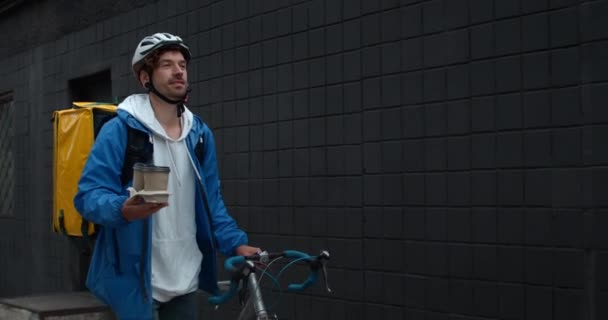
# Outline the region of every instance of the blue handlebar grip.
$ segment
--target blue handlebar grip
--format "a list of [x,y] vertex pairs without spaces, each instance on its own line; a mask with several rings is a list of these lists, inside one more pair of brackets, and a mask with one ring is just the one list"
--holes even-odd
[[309,255],[305,253],[299,251],[293,250],[287,250],[283,252],[286,258],[298,259],[302,258],[303,259],[309,260],[313,258]]
[[211,304],[216,305],[222,304],[229,300],[236,294],[238,287],[238,281],[236,281],[232,280],[230,284],[229,290],[225,292],[221,295],[216,296],[212,296],[208,298],[208,302]]
[[234,271],[236,271],[235,264],[241,264],[245,262],[245,257],[243,256],[232,256],[225,260],[224,265],[225,270],[233,272]]
[[291,292],[300,292],[304,290],[315,283],[318,279],[318,270],[314,271],[311,271],[310,275],[309,276],[306,280],[306,281],[300,284],[292,284],[288,285],[288,290]]

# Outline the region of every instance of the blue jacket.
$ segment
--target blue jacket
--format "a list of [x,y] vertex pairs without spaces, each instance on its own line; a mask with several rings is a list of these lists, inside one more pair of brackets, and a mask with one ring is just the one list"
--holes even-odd
[[[98,135],[90,153],[78,185],[78,192],[74,200],[75,207],[86,219],[100,225],[95,247],[86,282],[87,287],[100,299],[109,305],[120,319],[153,319],[151,280],[151,218],[129,222],[121,215],[121,208],[128,196],[127,188],[121,184],[120,178],[127,142],[127,126],[150,133],[145,127],[130,114],[119,109],[118,116],[106,123]],[[186,139],[188,149],[193,159],[197,159],[194,152],[196,145],[202,137],[204,142],[203,163],[197,166],[203,178],[214,227],[214,234],[219,251],[225,255],[232,255],[237,247],[248,242],[246,234],[238,228],[234,220],[228,215],[221,194],[213,134],[207,125],[195,114],[192,128]],[[216,245],[213,240],[199,184],[195,175],[191,181],[196,185],[196,209],[197,243],[204,256],[199,277],[199,288],[211,293],[217,293],[216,260]]]

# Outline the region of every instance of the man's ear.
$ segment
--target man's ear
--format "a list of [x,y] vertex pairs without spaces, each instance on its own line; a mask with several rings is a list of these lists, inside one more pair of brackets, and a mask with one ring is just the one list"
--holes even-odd
[[147,88],[147,85],[150,81],[150,77],[148,73],[146,71],[142,70],[139,73],[139,80],[142,87]]

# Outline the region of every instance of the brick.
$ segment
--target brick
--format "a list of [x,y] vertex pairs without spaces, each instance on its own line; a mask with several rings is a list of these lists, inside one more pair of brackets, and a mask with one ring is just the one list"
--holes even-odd
[[487,21],[493,19],[493,13],[494,9],[493,2],[481,0],[470,0],[469,3],[470,15],[471,23],[477,23]]
[[484,61],[480,62],[471,63],[471,85],[472,95],[474,96],[491,94],[495,92],[495,74],[494,65],[492,61]]
[[500,59],[495,61],[496,75],[496,92],[506,92],[520,90],[521,88],[521,64],[520,57],[516,56],[517,57],[509,57]]
[[401,24],[400,17],[400,9],[395,9],[393,10],[383,12],[381,16],[382,28],[382,41],[385,42],[398,40],[401,36],[401,32],[400,28],[395,27]]
[[279,150],[278,153],[279,175],[281,177],[292,177],[294,173],[294,154],[292,150]]
[[473,249],[471,246],[461,245],[449,245],[449,274],[451,277],[462,278],[468,278],[472,277],[473,271]]
[[438,70],[427,71],[423,72],[423,93],[424,101],[427,102],[440,100],[444,100],[446,96],[446,91],[447,87],[446,82],[446,76],[445,69],[436,69]]
[[497,215],[498,219],[497,221],[498,225],[498,240],[500,243],[513,244],[519,244],[523,243],[524,235],[524,215],[522,210],[515,208],[500,208]]
[[401,90],[400,75],[393,75],[391,76],[386,76],[382,78],[381,83],[382,101],[382,105],[385,107],[399,106],[401,99],[401,95],[400,88]]
[[[368,46],[369,45],[373,45],[379,43],[381,39],[380,14],[372,14],[372,15],[364,16],[361,21],[361,28],[362,32],[361,35],[362,45]],[[367,1],[363,1],[364,4]]]
[[[558,47],[572,45],[576,44],[579,39],[579,33],[576,31],[579,30],[578,13],[578,8],[575,7],[556,11],[550,13],[549,21],[550,27],[550,45],[553,47]],[[585,18],[581,18],[581,25],[583,38],[585,38],[587,31],[584,27],[589,23],[594,23],[589,19]],[[593,32],[603,32],[603,30],[593,30]],[[583,13],[586,10],[582,9]]]
[[464,98],[470,96],[470,83],[469,81],[470,77],[468,65],[460,65],[446,69],[447,94],[447,98],[450,99]]
[[426,211],[425,236],[425,240],[438,241],[443,241],[447,240],[447,214],[445,209],[433,208],[427,208]]
[[294,35],[293,36],[293,60],[299,60],[308,58],[308,53],[309,45],[308,34],[305,32],[301,33],[298,33]]
[[502,134],[497,134],[496,139],[496,143],[497,147],[496,152],[496,162],[497,166],[502,167],[519,167],[523,164],[522,145],[522,133],[504,133]]
[[526,132],[523,137],[524,141],[524,165],[534,167],[546,166],[552,163],[552,157],[551,131],[533,131],[531,132]]
[[525,216],[525,244],[531,245],[548,246],[552,244],[552,223],[553,217],[550,209],[538,208],[540,209],[529,209]]
[[552,175],[550,170],[530,170],[525,172],[525,204],[533,206],[551,206]]
[[316,176],[323,176],[327,174],[326,169],[327,171],[326,154],[326,149],[322,147],[318,148],[312,148],[309,150],[310,154],[311,175]]
[[501,18],[513,16],[520,14],[521,9],[519,1],[513,0],[509,1],[498,1],[494,3],[495,17],[496,19]]
[[467,209],[447,209],[447,224],[448,226],[447,231],[448,236],[448,241],[453,242],[471,242],[471,214],[470,209],[466,208]]
[[496,187],[497,180],[495,172],[490,171],[476,172],[471,172],[471,201],[472,205],[477,206],[492,206],[496,204]]
[[470,175],[467,173],[452,173],[448,175],[448,204],[454,206],[469,206],[471,202],[471,188]]
[[448,138],[446,142],[447,146],[447,164],[448,170],[465,170],[470,169],[471,163],[470,155],[471,145],[471,141],[469,137],[455,137],[453,138]]
[[418,36],[422,34],[423,26],[423,16],[422,12],[423,6],[421,5],[414,6],[405,6],[401,8],[401,33],[403,37],[407,38],[414,37]]
[[[439,311],[440,312],[445,312],[449,310],[449,282],[447,279],[435,278],[431,278],[427,280],[426,301],[426,306],[427,310]],[[441,320],[447,320],[446,318]],[[439,320],[439,318],[435,320]]]
[[552,200],[553,206],[560,207],[574,207],[581,206],[583,202],[583,191],[582,184],[583,184],[581,171],[575,169],[567,170],[554,169],[552,178],[553,182],[553,198]]
[[498,247],[498,279],[505,282],[523,282],[524,278],[524,261],[529,262],[526,260],[524,260],[524,248],[508,247]]
[[308,4],[303,4],[301,5],[297,5],[292,8],[292,30],[294,33],[308,29]]
[[551,96],[551,114],[552,124],[556,126],[573,125],[581,124],[583,120],[583,113],[580,104],[580,92],[578,88],[565,88],[552,91]]
[[363,81],[363,107],[367,109],[381,107],[381,82],[379,78],[374,78]]
[[557,289],[554,293],[555,318],[553,318],[557,320],[578,319],[584,319],[585,315],[585,302],[584,295],[582,291],[569,290]]
[[381,115],[380,111],[369,111],[364,113],[365,122],[365,126],[363,130],[364,141],[368,141],[381,140]]
[[558,129],[553,131],[552,139],[553,145],[552,147],[554,156],[553,164],[558,166],[579,165],[583,164],[582,161],[582,151],[581,147],[582,135],[582,131],[577,128],[572,128],[570,129]]
[[473,311],[473,286],[470,280],[450,280],[450,310],[457,313],[462,314],[471,314]]
[[498,313],[498,289],[495,283],[477,282],[473,284],[473,298],[474,314],[487,317],[495,317]]
[[[605,268],[608,267],[608,255],[604,252],[599,252],[595,254],[594,265],[595,270],[601,270],[597,275],[597,286],[598,290],[603,291],[608,291],[608,273],[602,270],[608,270]],[[584,260],[581,259],[577,265],[583,264]],[[583,272],[583,269],[579,270]],[[583,258],[582,256],[579,258]],[[578,266],[581,267],[583,266]],[[583,279],[578,279],[581,280]]]
[[309,149],[296,149],[293,154],[294,164],[294,176],[306,176],[310,175],[310,164]]
[[472,131],[487,131],[495,129],[495,101],[493,97],[485,97],[483,98],[476,98],[472,99],[471,109],[471,113]]
[[326,54],[334,54],[342,51],[342,25],[338,25],[329,26],[325,28],[325,42]]
[[550,102],[550,96],[548,91],[540,91],[523,94],[524,126],[525,128],[550,126],[551,121],[551,110],[552,106]]
[[369,13],[373,12],[378,11],[381,9],[381,1],[379,0],[373,0],[371,1],[361,1],[361,11],[364,15],[364,13]]
[[420,174],[404,174],[403,177],[404,194],[403,198],[404,204],[409,205],[420,205],[424,204],[424,197],[425,197],[423,185],[424,183],[424,175]]
[[446,104],[447,114],[447,134],[465,134],[471,132],[471,108],[469,100],[463,100],[459,101],[451,102]]
[[325,4],[325,23],[328,24],[334,23],[338,22],[342,20],[341,14],[343,9],[341,1],[326,1]]
[[[406,264],[405,269],[408,274],[425,274],[426,249],[426,245],[419,243],[406,243]],[[427,279],[423,279],[413,286],[419,287],[420,283],[425,284]],[[420,292],[426,292],[426,286],[425,286]],[[408,291],[406,291],[406,296],[409,296]],[[410,283],[406,278],[406,284]],[[425,299],[420,299],[423,301]]]
[[474,278],[484,280],[495,280],[497,277],[497,252],[496,247],[492,246],[475,246],[473,256],[473,270]]
[[581,247],[583,244],[584,234],[584,224],[582,211],[576,210],[558,210],[555,215],[552,226],[554,241],[554,245],[570,247]]
[[526,276],[525,279],[526,283],[541,285],[551,285],[553,280],[553,251],[550,249],[539,249],[527,248],[525,251],[525,272]]
[[409,172],[419,172],[424,170],[425,164],[425,160],[424,141],[418,140],[416,141],[412,140],[408,140],[403,142],[402,150],[403,150],[403,166],[404,171]]
[[351,81],[360,80],[362,75],[361,66],[361,55],[359,51],[355,51],[353,52],[349,52],[344,54],[343,61],[344,65],[342,69],[343,71],[343,81]]
[[340,55],[335,55],[326,57],[325,61],[326,75],[326,82],[329,84],[334,84],[342,82],[343,70],[343,56],[339,54]]
[[412,72],[401,75],[401,83],[402,89],[401,102],[406,105],[414,104],[422,102],[422,87],[423,89],[422,72]]
[[444,13],[451,13],[444,16],[445,22],[445,27],[448,29],[463,27],[468,25],[469,15],[469,6],[468,1],[464,0],[456,0],[444,2]]
[[418,308],[425,308],[426,287],[427,280],[425,278],[413,276],[406,275],[405,280],[405,292],[404,297],[405,305],[409,307]]
[[495,54],[498,55],[512,54],[520,52],[521,48],[521,39],[520,35],[521,31],[520,21],[519,18],[514,18],[512,19],[504,20],[497,22],[496,21],[494,25],[495,41]]
[[522,3],[522,9],[523,13],[529,13],[546,10],[548,9],[548,4],[549,0],[529,0],[531,1],[526,1]]
[[431,139],[426,140],[425,153],[426,151],[426,169],[433,171],[438,171],[447,169],[447,150],[446,146],[445,139],[441,138]]
[[[322,116],[326,114],[326,96],[325,92],[327,87],[318,87],[316,88],[311,88],[309,92],[309,109],[308,107],[309,112],[308,116],[315,117]],[[313,121],[313,119],[310,120]]]
[[411,107],[403,108],[402,116],[403,120],[402,123],[404,127],[403,131],[404,137],[408,138],[413,137],[419,137],[424,135],[424,129],[423,122],[424,116],[424,107],[420,106],[413,106]]
[[355,20],[345,21],[343,25],[343,49],[346,51],[360,48],[361,42],[360,38],[361,30],[361,22],[359,18]]
[[554,303],[553,298],[553,294],[551,288],[535,287],[530,286],[525,288],[526,310],[526,318],[544,320],[549,320],[553,319],[553,307]]
[[500,284],[498,288],[499,304],[499,315],[501,318],[512,319],[523,319],[524,317],[526,303],[525,302],[525,287],[521,285]]
[[361,198],[362,193],[363,185],[362,187],[363,180],[359,177],[347,177],[344,182],[345,188],[344,192],[345,198],[346,203],[344,204],[348,207],[362,207],[362,196]]
[[586,83],[589,82],[604,81],[608,79],[606,73],[608,70],[608,63],[605,58],[608,54],[608,41],[602,41],[584,45],[581,47],[582,57],[582,69],[581,71],[582,81]]
[[426,174],[425,183],[425,191],[426,195],[425,199],[427,205],[435,206],[439,206],[447,204],[447,178],[446,174],[442,173],[438,173],[436,174]]
[[263,130],[262,126],[254,126],[250,127],[250,146],[252,151],[258,151],[263,149]]
[[325,8],[323,0],[314,0],[310,2],[308,14],[308,23],[310,28],[318,27],[324,24],[324,14]]
[[382,168],[383,173],[397,173],[403,171],[402,164],[403,162],[401,158],[402,152],[401,142],[385,142],[381,144]]
[[424,66],[427,67],[433,67],[445,65],[447,63],[446,56],[446,51],[448,51],[444,49],[447,43],[447,35],[443,33],[441,34],[427,36],[423,38]]
[[[325,85],[325,74],[327,70],[326,67],[325,60],[323,57],[309,60],[309,82],[310,86],[315,87]],[[315,88],[319,91],[321,89]]]
[[523,83],[524,89],[533,89],[546,87],[549,85],[550,73],[549,67],[550,63],[549,55],[546,53],[534,53],[534,54],[523,55],[523,69],[524,71],[523,76],[524,80]]
[[607,187],[608,181],[608,170],[603,168],[595,168],[592,172],[592,186],[593,200],[592,202],[593,206],[599,206],[603,207],[608,206],[608,199],[604,195],[602,191]]
[[522,47],[523,51],[533,51],[547,49],[549,44],[549,18],[547,13],[542,13],[538,14],[525,16],[522,19],[522,28],[526,31],[522,33],[523,38]]
[[380,176],[364,176],[364,184],[365,188],[364,193],[364,203],[367,205],[382,205],[382,180]]
[[578,50],[578,48],[571,48],[567,49],[554,50],[551,54],[551,80],[553,86],[561,86],[572,85],[580,83],[580,60]]
[[447,128],[446,110],[446,106],[443,104],[432,104],[426,106],[425,115],[425,120],[426,136],[444,136]]
[[305,89],[300,91],[296,91],[292,93],[293,109],[294,118],[308,117],[309,101],[308,93]]
[[422,8],[423,22],[423,29],[424,33],[433,33],[441,31],[444,29],[443,22],[443,6],[441,1],[436,0],[423,4]]
[[474,59],[486,58],[493,55],[494,32],[494,28],[493,24],[483,24],[481,25],[473,26],[470,30],[470,44],[471,58]]
[[[585,285],[585,255],[583,251],[575,250],[554,250],[553,262],[554,274],[553,282],[556,286],[582,289]],[[597,270],[606,270],[601,268]],[[595,279],[601,279],[601,276]],[[602,283],[599,280],[598,283]]]
[[471,164],[472,168],[491,168],[495,167],[496,163],[496,139],[494,134],[483,134],[481,135],[476,135],[472,136],[471,141],[472,152],[471,157]]
[[496,125],[497,129],[501,130],[508,129],[518,129],[522,127],[523,117],[522,113],[521,96],[519,93],[512,94],[500,95],[496,97]]
[[445,244],[426,244],[426,274],[437,276],[447,276],[449,271],[448,258],[448,246]]
[[581,4],[580,11],[581,30],[582,40],[586,42],[593,40],[605,39],[608,35],[605,30],[601,27],[604,21],[602,18],[608,11],[608,5],[603,2],[596,2],[594,3],[585,3]]

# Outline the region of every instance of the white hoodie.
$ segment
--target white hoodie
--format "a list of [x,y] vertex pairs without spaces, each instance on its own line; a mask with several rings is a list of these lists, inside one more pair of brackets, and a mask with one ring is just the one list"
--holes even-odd
[[192,292],[197,290],[202,257],[196,241],[195,204],[195,190],[193,161],[187,149],[185,140],[192,126],[193,114],[186,108],[181,118],[182,130],[181,137],[177,140],[170,138],[156,118],[147,94],[136,94],[128,97],[117,107],[131,114],[153,133],[153,142],[154,146],[153,161],[154,165],[170,167],[168,191],[170,195],[168,200],[169,206],[162,209],[152,215],[151,279],[153,299],[162,302],[169,301],[174,297]]

